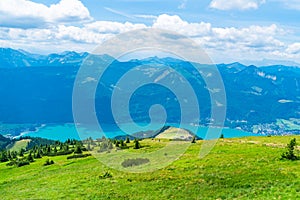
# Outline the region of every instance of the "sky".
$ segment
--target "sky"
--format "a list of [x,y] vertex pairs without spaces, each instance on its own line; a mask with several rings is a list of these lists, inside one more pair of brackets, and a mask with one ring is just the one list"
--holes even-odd
[[45,54],[64,51],[91,52],[98,45],[121,33],[144,28],[158,28],[176,32],[192,39],[204,49],[214,62],[218,63],[243,62],[249,64],[257,62],[268,62],[274,60],[281,62],[287,61],[300,63],[300,0],[165,0],[44,0],[0,0],[0,47],[22,49],[34,53]]

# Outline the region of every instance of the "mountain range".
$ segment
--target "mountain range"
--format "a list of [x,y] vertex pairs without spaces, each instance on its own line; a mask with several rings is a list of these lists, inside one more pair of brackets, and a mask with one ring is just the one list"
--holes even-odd
[[[114,58],[107,55],[98,56],[87,53],[65,52],[58,54],[40,55],[7,48],[0,48],[0,122],[7,123],[66,123],[73,122],[72,107],[72,96],[74,81],[78,71],[84,60],[90,56],[96,64],[106,62]],[[252,65],[246,66],[240,63],[232,63],[230,64],[220,64],[216,65],[222,77],[226,93],[226,117],[225,126],[233,128],[240,128],[247,131],[270,132],[288,132],[298,133],[300,113],[300,68],[293,66],[276,65],[261,67]],[[196,75],[189,62],[173,58],[165,58],[151,57],[145,59],[120,62],[116,60],[111,64],[110,71],[103,78],[97,89],[95,106],[97,111],[97,116],[106,123],[110,123],[114,121],[111,110],[107,107],[102,106],[110,102],[112,93],[122,75],[130,70],[136,71],[144,76],[164,79],[169,82],[180,81],[180,77],[162,66],[171,66],[183,73],[185,77],[194,88],[202,106],[200,110],[201,124],[209,126],[210,112],[210,90],[205,86],[205,81]],[[165,88],[152,85],[147,85],[140,90],[136,91],[131,99],[130,112],[135,121],[149,122],[148,110],[152,104],[161,104],[166,108],[168,116],[167,121],[175,124],[180,118],[180,106],[174,94]],[[152,67],[150,71],[138,66],[147,65]],[[285,123],[279,123],[279,120],[286,120]]]

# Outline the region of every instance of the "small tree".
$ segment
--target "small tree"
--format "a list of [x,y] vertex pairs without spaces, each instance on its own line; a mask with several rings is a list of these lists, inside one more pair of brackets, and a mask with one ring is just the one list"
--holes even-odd
[[130,141],[129,137],[126,137],[126,143],[130,143]]
[[108,141],[108,150],[113,149],[113,147],[112,142]]
[[49,145],[47,148],[47,153],[51,153],[51,147]]
[[35,153],[34,158],[42,158],[42,154],[40,149],[38,149],[36,155]]
[[224,135],[223,133],[220,135],[220,139],[224,139]]
[[22,148],[21,147],[19,154],[20,157],[23,157],[24,155],[25,150]]
[[126,142],[125,144],[124,142],[121,138],[120,143],[121,147],[122,147],[126,146]]
[[134,149],[138,149],[142,147],[141,146],[138,140],[136,138],[134,141]]
[[7,158],[10,160],[12,160],[11,153],[10,151],[7,151]]
[[54,149],[54,153],[57,153],[57,147],[55,145]]
[[0,154],[0,162],[5,162],[9,160],[7,155],[7,151],[2,151]]
[[115,144],[116,147],[119,147],[120,146],[120,142],[118,141],[116,141]]
[[69,146],[70,145],[66,144],[64,146],[64,151],[68,151],[69,150]]
[[28,161],[30,162],[34,162],[34,159],[31,152],[30,152],[27,158]]
[[300,157],[296,156],[294,150],[295,152],[295,146],[297,145],[296,140],[296,138],[293,138],[289,143],[286,148],[287,149],[286,152],[285,152],[281,155],[281,159],[296,160],[300,159],[298,158]]
[[78,145],[77,144],[74,152],[76,154],[81,154],[82,152],[82,150],[80,146]]
[[90,143],[88,143],[87,148],[88,151],[91,151],[92,150],[91,147]]
[[193,136],[191,143],[196,143],[196,138],[197,137]]

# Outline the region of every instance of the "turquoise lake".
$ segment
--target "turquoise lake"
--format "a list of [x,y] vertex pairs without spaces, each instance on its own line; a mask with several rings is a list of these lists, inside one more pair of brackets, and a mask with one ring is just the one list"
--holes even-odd
[[[127,133],[132,134],[140,131],[157,130],[163,126],[157,124],[150,126],[142,126],[137,129],[133,126],[129,124],[123,124],[121,127],[126,130],[126,133],[115,127],[116,126],[105,125],[105,129],[111,131],[97,131],[81,127],[76,127],[75,124],[51,124],[47,125],[40,126],[36,131],[27,131],[19,134],[23,136],[39,137],[63,141],[67,140],[68,138],[73,139],[85,139],[89,137],[95,138],[100,138],[104,136],[110,138],[121,135],[125,135]],[[197,136],[206,139],[214,139],[219,137],[222,132],[225,138],[229,138],[249,136],[261,136],[260,134],[256,134],[247,132],[240,130],[225,128],[215,128],[201,127],[197,127],[190,125],[182,125],[181,127],[189,130],[193,132],[197,132]],[[178,125],[174,124],[167,124],[175,127],[179,127]]]

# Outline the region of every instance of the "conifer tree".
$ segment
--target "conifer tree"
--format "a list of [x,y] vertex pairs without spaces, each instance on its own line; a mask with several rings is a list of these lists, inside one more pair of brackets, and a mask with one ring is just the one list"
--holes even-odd
[[138,140],[136,138],[134,141],[134,149],[138,149],[142,147],[141,146]]

